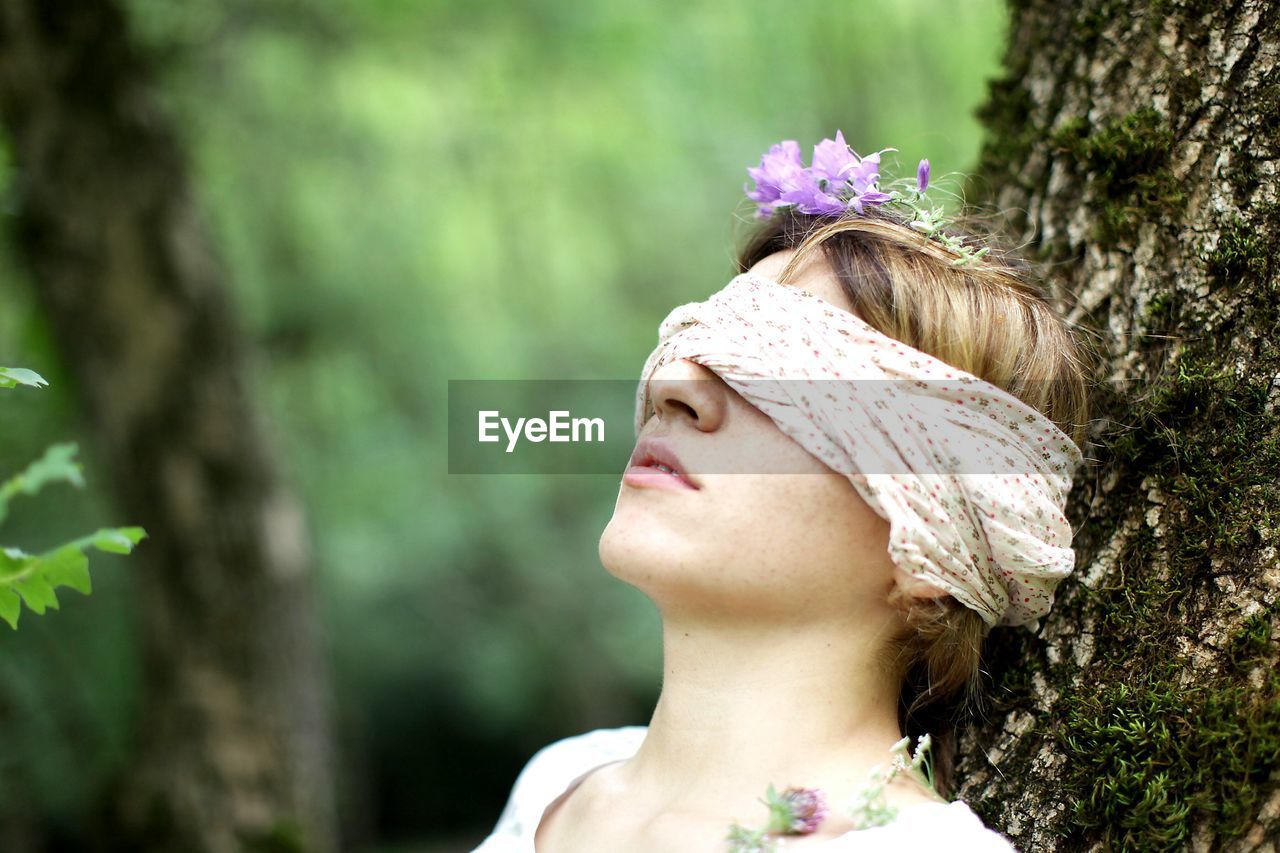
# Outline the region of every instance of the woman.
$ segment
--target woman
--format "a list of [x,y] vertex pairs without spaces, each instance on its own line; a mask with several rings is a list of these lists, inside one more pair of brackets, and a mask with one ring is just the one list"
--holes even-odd
[[[811,167],[802,166],[795,142],[774,146],[751,173],[763,225],[738,258],[739,276],[710,300],[679,307],[662,325],[659,345],[646,364],[637,405],[638,443],[599,547],[605,569],[653,598],[663,619],[664,673],[661,694],[649,725],[602,729],[557,741],[532,756],[482,853],[765,850],[773,844],[824,851],[930,849],[1009,851],[1012,846],[951,794],[955,728],[976,699],[982,644],[991,626],[1037,625],[1074,558],[1063,507],[1087,423],[1083,352],[1061,317],[1013,259],[976,247],[921,204],[929,179],[923,160],[913,191],[884,193],[878,186],[878,155],[858,158],[839,135],[816,146]],[[860,798],[904,736],[928,735],[933,751],[930,785],[913,773],[896,774],[882,787],[880,820],[840,808]],[[782,822],[760,827],[770,815],[761,799],[772,786],[790,791]],[[977,478],[923,476],[957,471],[955,463],[977,463]]]

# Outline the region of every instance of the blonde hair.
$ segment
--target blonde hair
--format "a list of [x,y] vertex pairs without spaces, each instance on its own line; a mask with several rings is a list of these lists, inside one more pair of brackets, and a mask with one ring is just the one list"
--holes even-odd
[[[784,211],[763,225],[738,255],[739,273],[778,251],[795,250],[777,280],[784,283],[821,251],[857,314],[880,332],[999,386],[1045,414],[1083,449],[1088,429],[1088,381],[1097,358],[1075,335],[1029,263],[991,241],[982,243],[990,250],[978,261],[963,265],[953,263],[960,256],[891,215],[877,211],[836,220]],[[931,735],[935,784],[948,797],[954,785],[954,752],[958,728],[971,710],[982,712],[981,661],[989,627],[978,613],[951,597],[917,598],[895,586],[889,600],[904,614],[905,631],[892,641],[887,667],[900,679],[899,721],[905,733],[917,737],[927,732]],[[972,245],[978,238],[956,235]]]

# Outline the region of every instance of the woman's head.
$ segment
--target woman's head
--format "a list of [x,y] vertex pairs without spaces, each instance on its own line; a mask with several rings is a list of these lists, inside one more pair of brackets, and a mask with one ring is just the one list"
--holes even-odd
[[[1092,366],[1090,353],[1082,346],[1033,274],[1030,265],[993,245],[980,262],[957,266],[954,252],[913,230],[902,218],[880,210],[838,219],[781,210],[751,236],[738,256],[738,272],[776,270],[775,281],[825,288],[824,298],[841,297],[844,306],[879,331],[1006,390],[1044,414],[1080,446],[1086,439],[1088,416],[1087,381]],[[980,704],[979,675],[982,647],[989,628],[980,615],[947,595],[923,597],[895,584],[886,600],[903,615],[904,629],[890,646],[893,664],[903,681],[899,715],[904,732],[933,735],[941,785],[950,789],[955,727],[971,704]]]
[[[699,489],[672,492],[623,485],[613,519],[601,539],[601,558],[610,571],[649,593],[667,613],[680,609],[711,619],[782,623],[856,618],[881,638],[883,668],[899,686],[899,722],[908,734],[933,734],[940,788],[948,790],[955,719],[974,691],[987,624],[980,615],[934,586],[895,572],[887,551],[889,526],[851,487],[849,480],[814,458],[710,370],[687,359],[661,363],[649,382],[655,413],[642,425],[641,439],[661,435]],[[1075,441],[1083,441],[1086,420],[1084,352],[1023,265],[993,251],[979,262],[957,266],[955,254],[889,214],[873,211],[843,219],[779,212],[750,239],[739,257],[739,269],[807,290],[859,318],[879,332],[1004,389],[1047,416]]]

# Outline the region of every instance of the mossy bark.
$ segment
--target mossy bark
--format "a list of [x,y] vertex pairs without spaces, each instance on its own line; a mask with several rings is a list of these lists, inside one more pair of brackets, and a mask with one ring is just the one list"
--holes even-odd
[[156,102],[145,65],[131,43],[123,10],[114,0],[86,0],[72,4],[11,0],[0,6],[0,110],[16,169],[12,190],[14,243],[26,261],[65,373],[70,377],[118,502],[119,517],[150,532],[127,566],[139,576],[146,679],[135,762],[123,779],[108,825],[93,834],[93,849],[212,851],[331,849],[333,832],[326,683],[312,613],[307,542],[300,512],[275,471],[264,428],[250,401],[248,356],[237,328],[226,282],[194,200],[176,131]]
[[1050,265],[1053,292],[1072,321],[1089,331],[1101,356],[1089,458],[1070,500],[1078,564],[1037,636],[998,628],[990,642],[995,707],[961,739],[960,797],[1025,850],[1276,850],[1280,839],[1280,679],[1277,649],[1280,590],[1280,328],[1280,203],[1280,8],[1268,0],[1209,3],[1202,0],[1024,0],[1011,3],[1011,35],[1004,70],[981,111],[989,136],[970,194],[1010,211],[1010,227]]

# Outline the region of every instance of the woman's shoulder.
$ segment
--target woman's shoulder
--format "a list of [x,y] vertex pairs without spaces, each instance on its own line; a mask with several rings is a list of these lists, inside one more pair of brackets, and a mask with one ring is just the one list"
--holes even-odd
[[1019,853],[1004,835],[986,826],[978,815],[962,799],[948,802],[934,802],[903,808],[895,819],[884,825],[849,833],[831,842],[829,853],[837,853],[842,850],[873,851],[901,851],[905,849],[945,849],[965,853]]
[[531,822],[540,819],[542,810],[580,775],[598,766],[634,755],[647,732],[647,726],[624,726],[612,728],[602,728],[558,739],[538,749],[530,758],[515,779],[510,795],[491,836],[521,836]]

